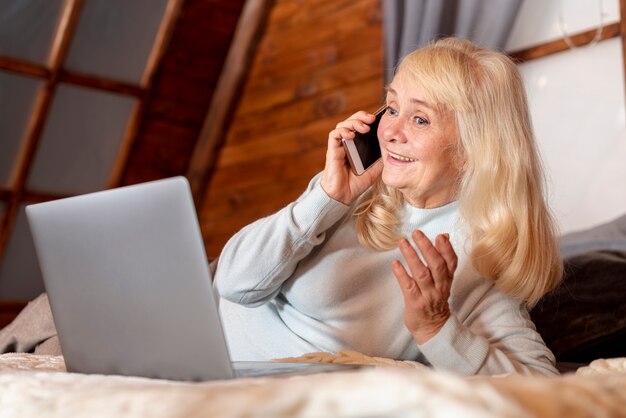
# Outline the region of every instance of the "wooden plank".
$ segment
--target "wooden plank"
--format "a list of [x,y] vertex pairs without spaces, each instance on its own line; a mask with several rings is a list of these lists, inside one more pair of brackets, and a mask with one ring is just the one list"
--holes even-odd
[[[248,163],[273,157],[287,158],[296,154],[306,154],[313,148],[326,147],[328,134],[338,123],[359,109],[355,107],[346,111],[339,115],[332,115],[308,121],[285,129],[267,130],[259,131],[257,135],[251,136],[244,141],[234,139],[226,144],[222,149],[219,161],[216,167],[221,171],[230,167],[237,167]],[[379,107],[381,100],[377,95],[372,95],[370,104],[366,104],[363,109],[372,111]]]
[[361,0],[357,2],[353,0],[306,0],[306,5],[292,1],[287,1],[277,2],[269,18],[267,34],[269,36],[283,32],[299,25],[305,25],[311,22],[327,22],[330,17],[343,13],[351,8],[355,6],[360,7],[373,8],[377,7],[377,1],[365,0]]
[[[303,18],[296,22],[290,19],[289,24],[279,30],[275,27],[268,28],[266,35],[259,47],[261,53],[265,58],[299,50],[304,50],[327,43],[332,43],[347,37],[352,38],[354,33],[365,26],[379,26],[382,21],[382,12],[377,0],[363,0],[359,1],[340,1],[326,2],[326,6],[333,10],[322,17],[313,14],[316,8],[308,4],[300,7]],[[308,34],[306,37],[300,36],[304,33]],[[323,21],[323,29],[319,24]]]
[[289,155],[305,153],[313,147],[326,145],[328,133],[343,118],[332,115],[313,120],[308,123],[294,126],[286,129],[259,131],[258,135],[240,141],[234,140],[228,143],[222,148],[217,169],[223,170],[244,165],[258,161],[264,161],[268,158],[274,156],[280,158],[284,158]]
[[379,77],[382,73],[382,52],[378,47],[353,57],[344,60],[338,61],[333,65],[326,66],[318,71],[291,71],[275,83],[251,86],[244,92],[244,99],[238,109],[238,114],[243,114],[282,105],[326,92],[332,91],[346,84],[357,83],[372,77]]
[[[286,158],[278,156],[273,156],[263,160],[252,161],[244,165],[240,165],[217,170],[211,182],[210,195],[214,197],[213,203],[202,212],[210,218],[217,218],[223,216],[230,216],[229,213],[220,213],[230,194],[251,188],[263,188],[274,183],[290,179],[303,179],[310,178],[315,174],[323,169],[326,147],[318,146],[310,149],[307,154],[295,154]],[[219,197],[225,197],[224,201]],[[263,173],[262,177],[259,173]]]
[[[353,32],[334,33],[330,35],[316,35],[318,43],[307,42],[308,47],[302,49],[296,41],[300,38],[308,39],[314,37],[307,31],[320,32],[326,32],[313,25],[308,29],[302,28],[300,33],[306,33],[306,37],[296,33],[285,34],[272,41],[267,40],[260,46],[264,48],[259,54],[250,75],[250,79],[257,82],[273,83],[277,78],[277,74],[285,73],[285,67],[293,71],[299,68],[313,68],[320,69],[333,64],[340,60],[360,55],[375,48],[381,42],[382,34],[381,22],[367,17],[352,22]],[[279,40],[283,38],[294,46],[291,47],[283,47]],[[313,67],[309,67],[314,63],[318,63]],[[354,38],[358,33],[358,39]]]
[[196,204],[200,208],[204,191],[217,156],[217,151],[220,147],[229,124],[232,113],[237,104],[240,92],[247,76],[247,72],[271,6],[271,0],[247,0],[241,15],[213,98],[191,160],[187,174]]
[[225,243],[235,231],[257,219],[275,212],[284,206],[286,202],[295,200],[303,191],[307,183],[300,180],[290,181],[284,180],[272,184],[261,189],[257,188],[252,188],[243,193],[232,194],[230,199],[232,211],[236,212],[238,216],[234,216],[226,219],[215,219],[203,221],[201,225],[207,253],[211,257],[217,256]]
[[321,118],[332,116],[340,120],[362,107],[363,103],[371,103],[377,101],[382,101],[383,93],[383,83],[381,77],[373,77],[367,80],[347,85],[342,88],[318,96],[297,101],[263,111],[256,112],[240,115],[236,118],[236,123],[228,133],[227,144],[249,140],[270,131],[278,131],[311,122]]
[[[521,63],[530,60],[536,59],[556,53],[566,51],[570,48],[564,39],[559,39],[553,41],[510,53],[509,54],[516,62]],[[596,36],[596,29],[587,31],[583,32],[571,36],[571,42],[578,47],[592,43]],[[619,35],[620,31],[620,23],[613,23],[602,28],[600,40],[610,39]]]

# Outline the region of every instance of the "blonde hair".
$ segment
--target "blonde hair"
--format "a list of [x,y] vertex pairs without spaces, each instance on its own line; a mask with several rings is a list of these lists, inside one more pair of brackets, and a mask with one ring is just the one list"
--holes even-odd
[[[544,199],[544,180],[539,157],[536,147],[523,82],[515,64],[505,54],[479,48],[468,41],[448,37],[405,56],[397,70],[423,88],[430,100],[455,112],[459,136],[458,156],[464,161],[459,187],[458,199],[461,216],[469,231],[470,257],[473,265],[480,274],[492,280],[501,291],[532,307],[546,293],[556,287],[562,277],[562,262],[559,253],[553,219]],[[362,245],[375,250],[388,250],[396,247],[399,239],[400,211],[403,201],[400,193],[386,186],[379,179],[363,202],[356,209],[357,234]]]

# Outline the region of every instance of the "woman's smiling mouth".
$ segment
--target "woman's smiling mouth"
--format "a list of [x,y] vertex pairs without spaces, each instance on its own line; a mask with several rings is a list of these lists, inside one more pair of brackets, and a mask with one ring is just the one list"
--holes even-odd
[[392,153],[394,152],[387,151],[390,158],[397,161],[402,162],[414,162],[418,160],[412,158],[406,157],[398,154]]

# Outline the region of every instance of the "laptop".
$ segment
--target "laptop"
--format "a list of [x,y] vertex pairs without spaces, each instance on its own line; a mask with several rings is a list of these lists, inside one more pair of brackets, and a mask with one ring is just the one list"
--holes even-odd
[[218,297],[212,286],[212,279],[188,182],[182,176],[26,206],[26,211],[66,366],[70,372],[125,375],[196,381],[290,373],[303,373],[344,369],[349,365],[264,362],[231,362],[218,311]]

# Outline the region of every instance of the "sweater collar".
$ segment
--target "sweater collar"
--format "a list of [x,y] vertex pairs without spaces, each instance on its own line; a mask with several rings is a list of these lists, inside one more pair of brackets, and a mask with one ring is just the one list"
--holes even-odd
[[416,229],[419,229],[431,221],[436,220],[438,223],[451,224],[456,220],[458,212],[458,201],[454,201],[442,206],[434,208],[418,208],[414,207],[405,201],[403,205],[404,215],[402,227],[403,232],[409,233]]

